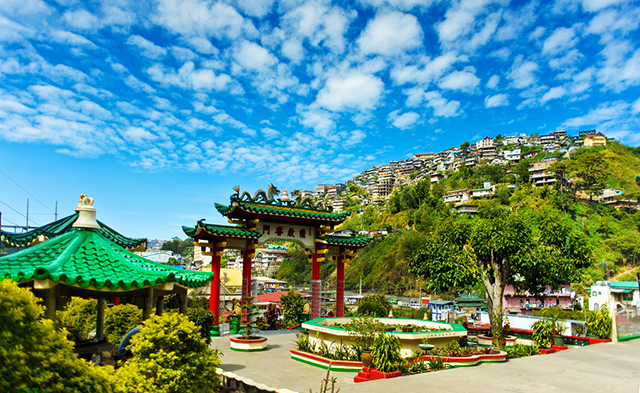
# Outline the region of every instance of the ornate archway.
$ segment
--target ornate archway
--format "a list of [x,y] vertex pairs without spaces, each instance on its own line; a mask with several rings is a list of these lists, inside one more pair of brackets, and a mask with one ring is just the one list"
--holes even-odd
[[337,264],[337,316],[344,316],[344,264],[350,261],[357,251],[368,244],[374,238],[370,237],[341,237],[329,235],[335,227],[345,221],[351,212],[334,213],[332,207],[325,206],[322,202],[315,203],[309,198],[303,198],[299,190],[294,191],[290,200],[285,189],[281,198],[277,198],[279,191],[275,186],[270,185],[267,192],[259,190],[252,196],[247,192],[240,193],[239,187],[235,188],[236,193],[231,195],[229,205],[215,204],[216,209],[235,226],[227,226],[208,224],[202,220],[198,221],[195,227],[183,227],[184,232],[194,239],[194,244],[201,248],[202,255],[210,255],[212,259],[212,270],[216,278],[211,282],[210,309],[215,316],[214,336],[219,330],[220,261],[225,248],[242,250],[243,262],[243,274],[242,297],[251,296],[251,264],[258,244],[273,240],[293,241],[304,245],[309,261],[312,265],[312,283],[311,318],[320,318],[320,263],[326,262],[333,258]]

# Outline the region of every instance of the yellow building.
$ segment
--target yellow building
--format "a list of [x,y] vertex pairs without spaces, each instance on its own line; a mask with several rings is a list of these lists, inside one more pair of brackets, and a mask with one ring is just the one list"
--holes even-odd
[[606,146],[607,142],[607,138],[601,133],[599,132],[593,135],[586,135],[584,139],[584,145],[582,145],[586,148],[590,148],[596,146]]

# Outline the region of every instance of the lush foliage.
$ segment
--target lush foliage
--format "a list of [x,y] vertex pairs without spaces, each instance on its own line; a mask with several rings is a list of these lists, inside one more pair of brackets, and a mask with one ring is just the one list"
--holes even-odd
[[555,331],[556,331],[554,322],[550,320],[546,319],[539,319],[532,324],[532,328],[533,332],[532,337],[533,340],[536,345],[542,348],[550,348],[553,341],[553,336]]
[[505,350],[507,353],[509,359],[514,358],[519,358],[537,355],[539,354],[539,347],[535,345],[516,344],[512,347],[506,347]]
[[198,327],[185,316],[177,313],[165,313],[161,316],[153,316],[146,320],[140,332],[133,336],[130,347],[133,357],[119,369],[117,375],[121,382],[120,388],[122,392],[145,393],[149,392],[170,393],[187,392],[200,393],[211,392],[219,386],[220,380],[216,373],[216,369],[220,364],[220,353],[208,348],[208,342],[201,337]]
[[397,370],[397,364],[401,359],[400,355],[402,346],[399,339],[395,335],[383,333],[376,334],[376,336],[372,346],[371,353],[373,357],[373,363],[376,369],[383,372],[389,372]]
[[42,319],[43,308],[37,305],[35,296],[27,289],[22,289],[9,280],[2,280],[0,284],[0,344],[0,362],[2,371],[0,373],[0,392],[85,392],[115,392],[116,382],[112,375],[114,370],[109,367],[98,367],[79,358],[73,351],[73,344],[66,339],[67,330],[56,331],[51,320]]
[[188,319],[196,325],[202,338],[208,341],[211,336],[211,332],[213,325],[215,321],[215,316],[210,310],[202,308],[190,308],[187,313]]
[[504,289],[507,284],[513,285],[516,290],[526,291],[542,298],[547,286],[557,288],[562,284],[580,278],[581,270],[592,264],[592,250],[583,232],[550,211],[539,214],[514,213],[505,211],[494,217],[470,219],[462,216],[443,221],[427,238],[426,244],[410,260],[411,272],[429,280],[430,287],[439,291],[462,290],[481,280],[488,295],[488,307],[491,318],[493,334],[500,336],[502,329],[502,318],[498,317],[501,312]]
[[116,348],[122,340],[131,329],[142,324],[142,311],[134,305],[128,304],[124,305],[118,305],[105,310],[104,330],[107,340],[115,346]]
[[[357,305],[358,306],[357,311],[357,315],[364,315],[382,317],[386,317],[389,313],[392,307],[392,306],[388,299],[384,296],[379,294],[375,294],[371,295],[365,296],[358,300]],[[375,313],[377,315],[372,315]]]
[[97,300],[93,299],[91,300],[75,297],[73,297],[69,303],[65,307],[63,311],[59,312],[57,316],[60,325],[72,328],[71,330],[77,341],[86,341],[90,332],[96,329],[97,311]]
[[299,323],[300,317],[303,311],[304,307],[304,302],[300,294],[292,291],[290,291],[285,295],[281,296],[280,301],[282,308],[283,318],[286,326],[289,327],[293,326]]
[[597,338],[601,339],[610,338],[611,333],[612,329],[612,319],[609,312],[608,305],[604,304],[599,310],[587,310],[587,329],[589,334]]
[[280,323],[279,318],[281,314],[281,310],[274,304],[270,304],[267,309],[263,315],[263,319],[266,325],[265,330],[275,330],[279,327]]
[[344,328],[349,330],[349,335],[354,343],[363,350],[371,350],[378,333],[382,328],[382,324],[376,319],[369,316],[364,316],[357,318],[352,318],[349,323],[344,325]]

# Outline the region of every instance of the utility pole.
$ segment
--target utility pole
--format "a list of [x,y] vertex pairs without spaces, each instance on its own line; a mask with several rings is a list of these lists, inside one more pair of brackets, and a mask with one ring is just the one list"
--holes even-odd
[[57,221],[58,217],[58,201],[56,201],[55,208],[55,221]]
[[28,232],[29,230],[29,198],[27,198],[26,216],[26,221],[25,232]]
[[359,290],[359,294],[361,297],[362,293],[362,275],[360,278]]

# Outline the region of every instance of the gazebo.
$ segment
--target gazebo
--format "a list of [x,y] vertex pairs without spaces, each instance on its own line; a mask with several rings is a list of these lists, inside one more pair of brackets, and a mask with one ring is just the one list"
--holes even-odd
[[213,273],[190,271],[169,267],[143,258],[121,247],[112,237],[113,231],[105,234],[105,226],[98,223],[95,218],[96,214],[92,198],[81,195],[77,218],[66,231],[51,237],[43,229],[42,234],[50,239],[18,252],[0,258],[0,278],[13,280],[21,286],[32,288],[35,295],[43,299],[46,307],[45,318],[55,320],[56,310],[63,307],[63,298],[73,296],[94,298],[98,300],[98,310],[96,336],[100,342],[103,338],[105,298],[112,296],[125,296],[140,299],[143,310],[143,319],[148,318],[154,310],[158,314],[162,313],[164,296],[171,294],[179,295],[181,312],[186,314],[187,302],[187,289],[201,287],[213,279]]
[[[358,249],[365,247],[373,238],[369,237],[347,237],[330,235],[334,228],[346,220],[350,212],[333,212],[332,207],[325,207],[322,202],[315,203],[310,198],[303,198],[299,189],[291,194],[296,199],[290,200],[286,189],[278,200],[279,190],[271,184],[267,192],[259,190],[252,196],[246,192],[240,193],[239,187],[235,188],[236,193],[230,196],[230,205],[215,204],[216,210],[236,226],[227,226],[204,223],[204,219],[197,222],[196,227],[183,227],[183,231],[194,240],[196,247],[200,247],[203,255],[210,255],[212,259],[212,272],[219,278],[221,256],[226,248],[243,250],[243,273],[242,296],[246,297],[251,295],[251,266],[257,245],[274,240],[296,242],[305,248],[309,261],[312,265],[312,284],[311,317],[316,318],[320,317],[320,263],[335,260],[337,271],[337,316],[342,316],[344,311],[344,265],[350,261]],[[210,309],[216,317],[212,335],[218,333],[220,280],[215,280],[211,282]]]

